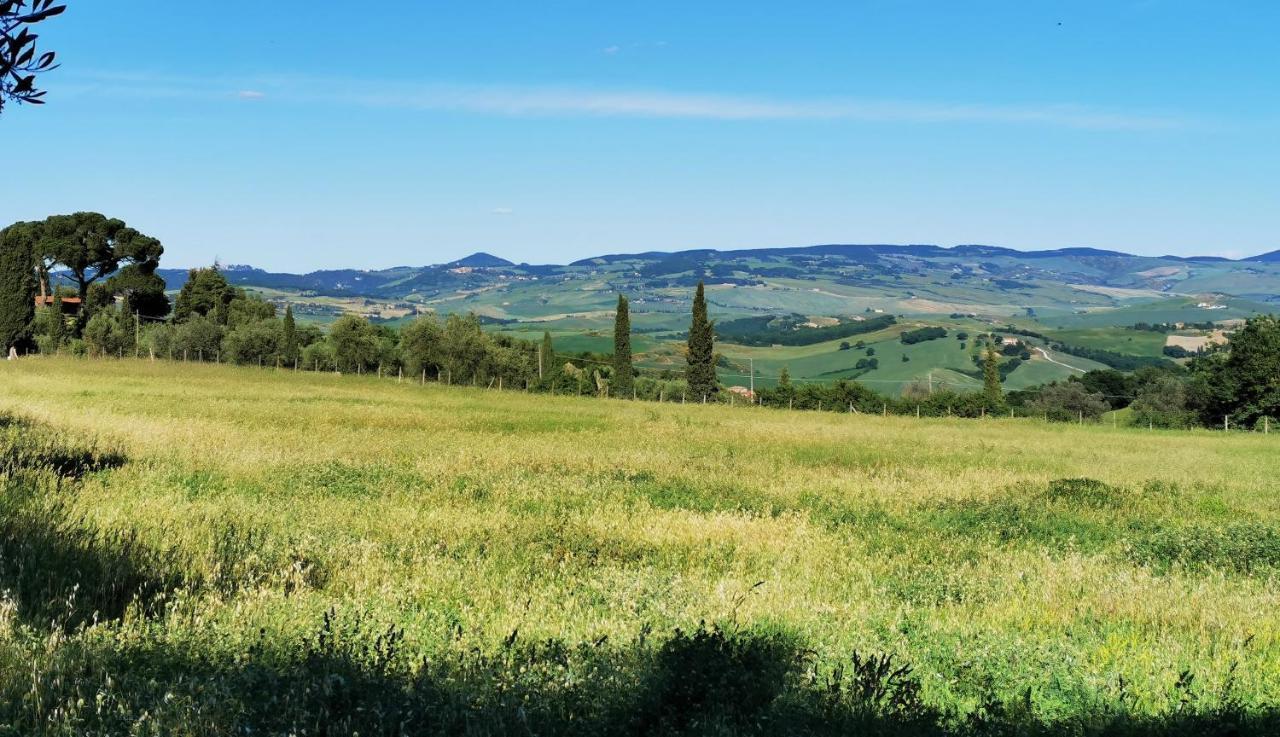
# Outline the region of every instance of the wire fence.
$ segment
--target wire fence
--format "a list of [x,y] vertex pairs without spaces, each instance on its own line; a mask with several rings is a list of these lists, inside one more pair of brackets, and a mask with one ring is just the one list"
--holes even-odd
[[[762,401],[760,396],[739,396],[733,391],[723,392],[724,396],[690,396],[687,392],[658,395],[655,399],[634,393],[631,397],[610,396],[606,388],[604,392],[587,390],[597,387],[583,380],[575,393],[557,392],[555,387],[540,388],[528,379],[511,382],[498,375],[481,382],[477,376],[469,383],[455,384],[446,371],[432,380],[424,369],[416,376],[406,375],[402,367],[387,371],[380,366],[374,371],[344,372],[340,370],[305,366],[299,359],[289,362],[277,359],[274,363],[260,360],[255,363],[224,364],[220,351],[214,351],[210,362],[202,350],[193,355],[186,350],[182,356],[164,357],[145,352],[138,346],[132,356],[120,349],[115,356],[79,354],[80,358],[87,360],[134,360],[147,361],[166,360],[185,363],[213,363],[280,372],[362,376],[411,384],[430,384],[498,391],[538,392],[563,397],[567,396],[618,401],[643,401],[687,405],[712,404],[724,407],[751,408],[790,411],[813,411],[844,414],[857,417],[888,416],[922,419],[954,418],[959,419],[1042,421],[1049,424],[1110,425],[1113,429],[1184,431],[1198,430],[1269,435],[1270,419],[1264,416],[1258,426],[1250,428],[1233,425],[1229,417],[1225,417],[1221,426],[1156,427],[1152,422],[1146,426],[1130,423],[1121,424],[1115,412],[1111,412],[1110,422],[1101,418],[1087,417],[1080,411],[1074,420],[1051,419],[1050,413],[1021,411],[1011,408],[1005,413],[981,409],[978,414],[962,414],[953,406],[940,407],[927,401],[915,402],[885,398],[878,411],[862,402],[828,402],[819,399],[816,406],[796,406],[794,399],[786,405]],[[596,365],[613,366],[610,362],[563,354],[552,354],[557,358]],[[1103,397],[1133,399],[1132,396],[1104,394]],[[755,378],[779,378],[757,373]],[[718,374],[722,376],[749,377],[741,374]],[[860,384],[871,380],[848,380]],[[826,386],[832,383],[808,380]],[[24,358],[39,358],[41,353]],[[900,384],[904,382],[882,380]]]

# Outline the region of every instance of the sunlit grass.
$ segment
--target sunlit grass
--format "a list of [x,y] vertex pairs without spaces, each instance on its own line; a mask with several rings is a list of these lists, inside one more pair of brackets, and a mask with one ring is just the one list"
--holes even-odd
[[487,651],[517,629],[522,638],[625,641],[644,631],[694,627],[701,621],[787,633],[831,665],[855,650],[889,652],[914,664],[928,702],[964,711],[988,690],[1015,701],[1029,690],[1044,718],[1069,713],[1089,699],[1128,698],[1141,713],[1164,714],[1178,706],[1178,674],[1192,669],[1200,697],[1213,704],[1231,680],[1234,695],[1257,707],[1280,704],[1280,542],[1280,457],[1273,437],[1049,425],[1030,420],[924,420],[550,397],[356,377],[156,362],[31,359],[0,364],[0,408],[120,448],[128,463],[90,474],[67,499],[70,513],[103,530],[133,530],[150,547],[177,555],[189,579],[215,583],[174,593],[169,617],[116,624],[137,636],[177,642],[211,631],[232,642],[303,637],[331,607],[404,628],[405,647],[423,653],[473,646]]

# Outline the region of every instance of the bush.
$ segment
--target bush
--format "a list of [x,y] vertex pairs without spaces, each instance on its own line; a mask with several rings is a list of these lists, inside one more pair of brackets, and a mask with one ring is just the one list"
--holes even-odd
[[1187,384],[1175,377],[1166,375],[1158,377],[1144,385],[1131,405],[1133,411],[1132,420],[1135,425],[1168,428],[1186,428],[1193,424],[1195,416],[1187,407]]
[[135,347],[131,326],[126,327],[115,310],[104,309],[93,315],[84,328],[83,337],[91,355],[102,356],[115,356],[127,352],[132,355]]
[[1219,526],[1191,525],[1156,528],[1139,534],[1138,538],[1131,546],[1131,556],[1139,562],[1164,568],[1174,564],[1192,568],[1205,567],[1239,573],[1249,573],[1280,568],[1280,531],[1258,522],[1240,522]]
[[1100,393],[1091,393],[1079,382],[1052,383],[1040,389],[1035,398],[1025,405],[1032,413],[1044,415],[1051,421],[1076,421],[1082,419],[1096,421],[1111,408]]
[[173,358],[176,335],[176,329],[170,323],[153,323],[143,327],[141,342],[144,351],[153,358]]
[[366,318],[354,315],[344,315],[334,322],[329,331],[329,342],[332,347],[335,360],[341,370],[353,372],[377,367],[380,350],[378,333]]
[[318,341],[307,346],[302,350],[301,367],[306,370],[321,371],[332,371],[336,369],[336,363],[332,345],[327,341]]
[[173,355],[175,359],[183,358],[187,360],[216,360],[220,352],[223,335],[223,329],[209,317],[195,316],[175,328],[173,342]]
[[902,343],[908,345],[946,337],[948,334],[946,328],[936,327],[925,327],[913,330],[907,331],[901,334],[900,339]]
[[273,365],[279,355],[282,335],[280,322],[273,318],[240,324],[226,333],[222,343],[222,353],[226,360],[239,364],[252,364]]

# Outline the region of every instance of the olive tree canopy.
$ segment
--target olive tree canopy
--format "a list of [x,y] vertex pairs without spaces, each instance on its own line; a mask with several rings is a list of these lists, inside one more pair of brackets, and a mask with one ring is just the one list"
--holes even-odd
[[0,0],[0,113],[7,102],[42,104],[45,92],[36,88],[36,75],[55,68],[55,53],[50,51],[40,53],[37,49],[38,34],[32,33],[31,27],[38,23],[65,11],[66,5],[53,5],[54,0]]

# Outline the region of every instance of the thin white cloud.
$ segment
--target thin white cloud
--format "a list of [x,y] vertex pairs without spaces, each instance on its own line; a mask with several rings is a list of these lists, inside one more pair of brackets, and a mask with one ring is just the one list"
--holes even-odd
[[496,207],[491,210],[491,213],[495,215],[508,215],[513,214],[514,210],[508,207]]
[[624,51],[634,51],[648,49],[659,49],[669,46],[669,42],[662,40],[663,41],[645,42],[634,42],[626,44],[616,44],[610,45],[602,49],[602,53],[609,55],[616,55]]
[[506,116],[667,118],[736,121],[796,120],[941,124],[949,123],[1024,124],[1100,130],[1152,130],[1182,127],[1188,123],[1179,117],[1104,109],[1074,104],[1021,105],[861,99],[845,97],[795,98],[654,90],[606,90],[575,87],[419,84],[366,80],[322,80],[305,77],[266,77],[246,80],[181,78],[135,75],[101,75],[63,88],[82,94],[168,98],[217,99],[233,89],[241,99],[270,100],[281,103],[412,109]]
[[1106,129],[1152,129],[1176,127],[1180,122],[1169,117],[1115,112],[1074,105],[1021,106],[864,100],[842,98],[796,99],[641,90],[615,91],[541,87],[421,87],[348,92],[344,97],[355,104],[467,112],[511,116],[577,116],[675,118],[749,121],[754,120],[839,120],[872,122],[941,123],[958,122],[1040,124],[1079,128]]

